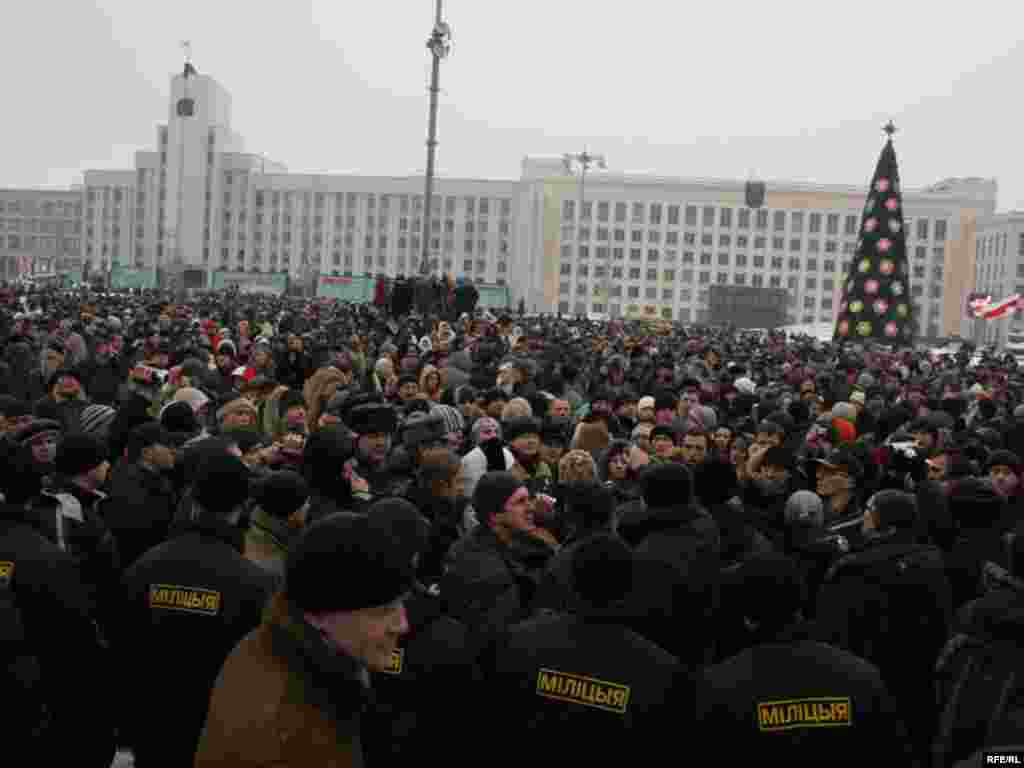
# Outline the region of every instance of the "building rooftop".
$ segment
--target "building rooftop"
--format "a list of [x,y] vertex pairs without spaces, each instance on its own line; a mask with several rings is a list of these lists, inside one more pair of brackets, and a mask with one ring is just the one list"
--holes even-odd
[[[744,189],[747,180],[717,178],[713,177],[688,177],[666,176],[650,173],[624,172],[592,169],[587,176],[587,184],[650,185],[687,185],[734,191]],[[998,186],[996,180],[977,177],[963,178],[948,178],[924,188],[903,188],[904,195],[919,198],[933,198],[937,200],[954,200],[963,198],[995,203]],[[769,194],[773,191],[820,193],[864,197],[866,186],[856,185],[825,184],[802,181],[774,179],[757,179],[765,183]],[[562,157],[538,156],[527,156],[522,161],[523,180],[546,180],[564,179],[568,183],[575,183],[575,177],[565,172]]]

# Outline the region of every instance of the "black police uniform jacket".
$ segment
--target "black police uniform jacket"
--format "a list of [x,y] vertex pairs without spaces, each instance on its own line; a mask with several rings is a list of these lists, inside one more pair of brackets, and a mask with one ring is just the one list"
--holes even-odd
[[1013,526],[1004,514],[998,519],[984,519],[979,515],[977,519],[959,521],[959,528],[945,557],[947,574],[952,590],[953,610],[958,609],[967,602],[982,596],[984,591],[980,582],[985,562],[994,562],[1004,567],[1008,566],[1004,536]]
[[[88,597],[82,585],[81,577],[71,557],[19,519],[20,513],[7,506],[0,509],[0,577],[7,581],[15,608],[8,605],[1,619],[5,651],[25,660],[37,675],[24,680],[26,686],[18,691],[2,673],[8,707],[4,720],[5,748],[14,763],[17,755],[32,756],[28,761],[43,765],[79,765],[85,768],[108,768],[115,752],[113,699],[109,694],[110,659],[100,644]],[[33,702],[44,707],[49,716],[44,720]],[[17,630],[17,650],[7,645]],[[7,615],[8,610],[16,610],[17,616]],[[17,667],[8,667],[9,675]]]
[[815,641],[798,627],[780,635],[771,642],[754,646],[707,670],[698,689],[699,722],[707,737],[706,748],[719,755],[747,759],[755,755],[758,764],[813,768],[819,766],[914,765],[907,744],[906,733],[877,669],[871,664],[843,650]]
[[[437,750],[438,739],[453,728],[466,729],[479,706],[478,688],[474,687],[479,679],[475,653],[465,626],[444,614],[443,600],[436,590],[432,593],[417,583],[405,604],[410,631],[399,639],[389,671],[371,673],[374,707],[364,721],[364,743],[369,765],[395,765],[410,764]],[[448,765],[478,760],[477,743],[472,739],[454,739],[446,743],[444,760]]]
[[[937,691],[941,707],[948,707],[951,697],[971,695],[957,690],[965,665],[992,653],[995,659],[1005,651],[996,650],[996,646],[1019,649],[1024,642],[1024,584],[995,563],[986,563],[984,579],[990,588],[984,596],[966,603],[957,613],[955,632],[945,646],[936,665]],[[990,730],[986,725],[979,729],[974,727],[973,718],[948,717],[945,711],[940,719],[941,729],[936,738],[937,745],[949,761],[965,758],[972,750],[985,746],[993,750],[1019,740],[1020,710],[1018,700],[1019,685],[1003,678],[991,679],[993,669],[972,667],[968,687],[989,688],[996,697],[1003,684],[1009,682],[1011,687],[1005,708],[1001,716],[995,718]],[[990,712],[974,710],[970,714],[987,716]],[[984,765],[979,756],[970,765]],[[957,701],[957,708],[965,706],[964,701]]]
[[131,709],[125,715],[126,736],[142,764],[148,759],[180,758],[182,765],[190,765],[206,715],[211,689],[225,659],[242,637],[259,625],[274,582],[272,574],[242,557],[242,530],[219,521],[196,521],[172,533],[170,540],[146,553],[125,572],[122,581],[123,606],[114,642],[125,673],[125,698]]
[[918,543],[914,531],[897,531],[866,540],[866,548],[838,559],[826,574],[818,599],[817,618],[827,640],[868,660],[878,667],[887,687],[899,704],[912,739],[923,749],[930,743],[937,713],[933,701],[934,663],[948,636],[951,623],[950,591],[940,549]]
[[167,477],[138,463],[125,463],[114,469],[112,475],[110,499],[104,510],[105,520],[117,541],[122,567],[127,568],[145,552],[166,540],[174,519],[177,501],[173,486]]
[[643,520],[620,521],[618,531],[625,541],[635,543],[635,581],[630,603],[634,618],[632,625],[640,634],[677,656],[685,664],[699,666],[710,660],[717,635],[717,608],[719,600],[721,541],[717,524],[709,514],[693,504],[675,507],[651,508]]
[[500,739],[507,728],[531,737],[501,744],[510,749],[509,762],[516,758],[535,761],[540,754],[544,765],[560,764],[569,757],[572,764],[586,764],[588,758],[599,758],[602,764],[613,764],[617,758],[644,753],[657,754],[687,742],[695,729],[692,679],[671,654],[629,629],[615,611],[593,609],[574,615],[547,614],[510,628],[483,663],[488,673],[489,714],[481,731]]

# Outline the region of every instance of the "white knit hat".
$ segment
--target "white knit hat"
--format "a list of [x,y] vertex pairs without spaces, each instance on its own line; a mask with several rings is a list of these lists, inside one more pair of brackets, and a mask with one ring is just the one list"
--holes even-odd
[[756,384],[750,379],[746,377],[741,377],[734,382],[735,389],[742,394],[749,395],[753,395],[756,390]]

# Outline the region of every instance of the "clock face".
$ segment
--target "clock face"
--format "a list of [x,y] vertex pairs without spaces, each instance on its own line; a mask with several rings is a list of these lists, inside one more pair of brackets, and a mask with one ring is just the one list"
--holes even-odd
[[194,100],[191,98],[182,98],[177,103],[177,115],[180,117],[190,117],[194,116]]

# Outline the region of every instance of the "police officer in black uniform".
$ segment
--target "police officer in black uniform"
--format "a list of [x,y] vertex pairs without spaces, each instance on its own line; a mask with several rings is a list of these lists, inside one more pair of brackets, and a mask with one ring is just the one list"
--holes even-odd
[[107,696],[110,661],[100,644],[87,593],[71,556],[43,537],[24,517],[23,503],[38,489],[38,476],[32,473],[30,459],[12,457],[5,470],[35,481],[36,487],[28,492],[5,477],[6,503],[0,505],[0,688],[5,699],[4,749],[11,763],[21,761],[42,765],[79,765],[85,768],[108,768],[115,753],[113,701]]
[[[422,584],[422,557],[421,553],[412,590],[404,601],[409,631],[400,637],[389,670],[372,672],[375,707],[365,734],[369,765],[398,765],[415,761],[435,751],[441,734],[466,727],[479,703],[474,686],[479,679],[474,651],[465,625],[446,615],[443,598],[436,586],[428,588]],[[429,524],[410,502],[396,497],[375,502],[366,513],[376,520],[389,520],[402,541],[419,553],[425,551],[429,535]],[[475,745],[474,739],[456,740],[445,744],[445,760],[450,764],[466,763]],[[438,695],[443,690],[443,706]]]
[[888,489],[874,494],[866,504],[863,524],[864,548],[841,558],[827,571],[819,596],[817,617],[830,641],[876,664],[905,717],[910,736],[922,753],[929,748],[938,714],[933,697],[934,664],[948,636],[951,624],[951,591],[945,571],[943,555],[937,547],[920,543],[916,498],[907,492]]
[[[655,755],[688,740],[688,731],[695,729],[692,681],[674,656],[629,629],[623,616],[632,584],[633,559],[627,544],[612,534],[603,534],[581,541],[572,560],[572,584],[576,598],[573,615],[545,614],[511,628],[485,656],[484,667],[490,670],[488,689],[491,710],[483,724],[483,732],[502,739],[503,748],[509,748],[509,759],[531,760],[543,755],[543,764],[587,764],[589,758],[608,764],[635,754],[638,747]],[[505,738],[510,732],[522,735],[511,743]]]
[[169,540],[146,553],[126,572],[122,580],[123,606],[114,643],[126,675],[126,728],[129,745],[134,748],[137,768],[191,765],[206,714],[211,690],[222,664],[236,643],[258,624],[275,581],[272,574],[242,557],[244,529],[240,516],[249,493],[249,472],[239,459],[226,454],[210,456],[197,474],[193,497],[197,507],[195,519],[172,533]]
[[813,768],[819,766],[914,765],[905,731],[877,668],[847,651],[819,642],[815,628],[803,621],[800,611],[804,590],[797,564],[781,554],[764,554],[740,564],[736,575],[743,588],[740,600],[750,647],[705,672],[698,697],[699,721],[707,737],[702,746],[724,758],[747,759],[756,754],[759,764]]

